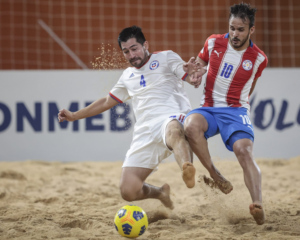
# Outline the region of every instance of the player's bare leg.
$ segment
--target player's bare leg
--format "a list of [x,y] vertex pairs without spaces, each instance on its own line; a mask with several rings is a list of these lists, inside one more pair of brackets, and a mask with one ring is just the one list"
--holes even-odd
[[152,169],[135,167],[126,167],[122,169],[122,174],[120,182],[120,190],[122,198],[127,201],[134,201],[147,199],[151,198],[153,199],[157,199],[161,201],[165,207],[172,209],[174,208],[173,203],[170,197],[170,188],[168,184],[164,184],[162,187],[158,187],[145,183],[146,178],[148,177],[153,170]]
[[223,193],[227,194],[231,192],[233,188],[230,182],[223,177],[219,171],[214,165],[212,161],[209,153],[207,141],[204,135],[208,128],[208,124],[205,118],[200,114],[190,114],[185,121],[185,127],[184,125],[185,134],[192,150],[197,156],[203,165],[207,170],[217,186]]
[[260,225],[264,223],[265,219],[263,207],[262,203],[261,182],[261,173],[259,168],[254,159],[252,154],[253,144],[251,140],[247,139],[241,139],[236,141],[233,145],[233,150],[237,157],[239,162],[243,169],[244,175],[244,180],[247,187],[250,193],[253,203],[249,205],[250,212],[253,216],[256,222]]
[[176,120],[171,120],[173,121],[169,122],[166,128],[166,142],[169,149],[173,150],[174,155],[176,160],[182,171],[182,177],[185,183],[188,188],[193,188],[195,185],[195,172],[196,172],[195,168],[192,163],[193,159],[192,160],[193,155],[190,147],[185,137],[184,130],[181,124]]

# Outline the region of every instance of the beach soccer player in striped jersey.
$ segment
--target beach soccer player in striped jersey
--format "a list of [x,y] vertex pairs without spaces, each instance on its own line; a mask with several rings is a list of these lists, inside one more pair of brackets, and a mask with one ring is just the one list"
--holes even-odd
[[184,62],[179,55],[172,51],[153,52],[151,55],[148,50],[149,45],[139,27],[134,26],[125,29],[119,34],[118,42],[125,58],[133,66],[126,68],[118,81],[107,96],[97,100],[85,108],[73,113],[65,109],[59,111],[58,118],[61,123],[63,120],[72,121],[85,118],[99,114],[119,104],[131,99],[136,122],[134,127],[133,138],[130,148],[127,153],[123,164],[120,185],[120,191],[124,200],[133,201],[151,198],[158,199],[167,207],[173,209],[173,204],[170,198],[170,188],[168,184],[158,187],[145,183],[146,178],[156,169],[160,162],[174,152],[175,158],[182,171],[182,177],[187,187],[192,188],[195,184],[195,169],[192,163],[192,153],[184,134],[183,123],[185,116],[191,109],[189,100],[183,86],[183,80],[197,87],[201,84],[201,78],[190,79],[189,75],[191,75],[198,70],[193,57],[188,63]]
[[[242,3],[231,6],[229,20],[229,32],[225,34],[213,34],[206,41],[196,60],[201,64],[203,69],[207,68],[207,76],[200,107],[187,114],[185,120],[185,133],[193,151],[198,157],[220,190],[227,195],[233,188],[230,182],[223,177],[213,163],[208,148],[207,139],[219,133],[227,149],[234,152],[243,170],[245,183],[251,195],[252,201],[249,207],[251,213],[258,224],[263,224],[265,219],[262,201],[261,184],[261,175],[260,170],[254,159],[252,151],[253,147],[254,135],[253,127],[249,117],[250,110],[249,97],[253,91],[258,79],[267,65],[268,60],[265,54],[249,39],[255,30],[254,24],[256,9],[245,3]],[[194,73],[201,76],[201,72]]]

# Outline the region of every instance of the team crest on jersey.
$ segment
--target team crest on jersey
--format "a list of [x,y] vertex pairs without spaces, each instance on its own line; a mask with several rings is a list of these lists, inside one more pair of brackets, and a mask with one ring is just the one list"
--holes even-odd
[[245,70],[248,71],[252,69],[253,65],[251,61],[249,60],[245,60],[242,65]]
[[158,68],[159,66],[159,62],[156,60],[155,60],[151,62],[149,68],[151,69],[149,70],[154,70]]

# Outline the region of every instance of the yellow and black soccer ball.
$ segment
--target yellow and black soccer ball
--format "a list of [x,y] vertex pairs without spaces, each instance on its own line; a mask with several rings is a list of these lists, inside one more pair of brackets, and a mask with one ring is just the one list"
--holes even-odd
[[114,219],[115,227],[119,234],[122,236],[130,238],[135,238],[141,235],[145,232],[148,227],[148,219],[146,214],[143,209],[137,206],[133,205],[127,205],[121,208],[120,208],[116,214]]

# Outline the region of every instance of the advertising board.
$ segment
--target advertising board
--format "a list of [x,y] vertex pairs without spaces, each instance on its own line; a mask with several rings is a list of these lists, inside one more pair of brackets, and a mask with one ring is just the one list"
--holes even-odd
[[[0,71],[0,161],[7,161],[32,159],[54,161],[86,161],[91,160],[110,161],[123,160],[126,153],[130,146],[135,120],[130,101],[119,105],[99,115],[70,123],[58,123],[57,116],[58,110],[64,108],[75,111],[84,107],[99,98],[106,96],[122,74],[122,70],[106,71],[83,71],[77,70],[67,71]],[[300,155],[300,98],[298,92],[300,88],[300,83],[299,79],[300,69],[275,69],[269,68],[264,71],[262,76],[258,81],[256,88],[250,99],[251,109],[250,118],[254,128],[255,134],[254,155],[259,158],[288,158]],[[219,135],[208,140],[212,158],[222,159],[235,158],[233,153],[229,152],[225,147]],[[184,84],[193,108],[198,108],[203,91],[204,79],[201,88],[195,89],[186,83]]]

